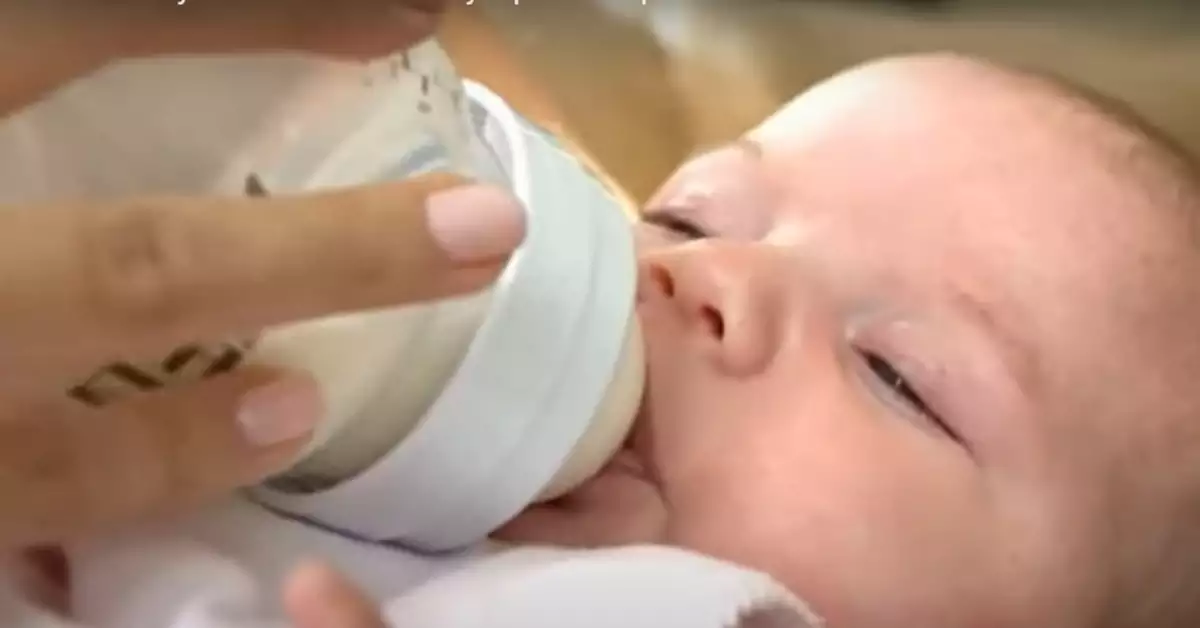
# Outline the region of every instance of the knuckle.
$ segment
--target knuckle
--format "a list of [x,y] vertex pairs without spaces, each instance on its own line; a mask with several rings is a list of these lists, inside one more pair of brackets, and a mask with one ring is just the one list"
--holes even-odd
[[200,261],[194,244],[195,226],[184,212],[173,212],[163,205],[152,203],[140,203],[109,212],[99,212],[86,222],[81,236],[83,271],[96,314],[112,323],[137,327],[148,326],[168,326],[177,322],[189,308],[192,295],[190,288],[195,282]]
[[[405,246],[395,235],[395,216],[387,209],[386,204],[372,194],[366,193],[348,197],[347,210],[339,214],[340,221],[338,241],[332,243],[336,250],[330,250],[327,259],[340,261],[341,270],[333,275],[341,287],[351,292],[372,294],[394,292],[399,277],[412,269],[413,265],[404,263],[406,256],[419,256],[419,252]],[[349,242],[353,242],[354,246],[345,246]]]
[[42,404],[22,409],[21,414],[0,416],[0,503],[10,516],[0,517],[0,538],[6,543],[32,544],[57,541],[91,529],[131,520],[170,505],[201,497],[224,485],[225,476],[234,474],[235,464],[220,464],[219,430],[212,430],[210,421],[190,420],[147,398],[99,411]]
[[131,478],[130,485],[138,487],[131,497],[131,502],[146,504],[151,507],[162,501],[180,499],[193,492],[191,476],[184,471],[188,468],[184,437],[179,434],[178,423],[173,417],[153,416],[149,407],[126,406],[126,419],[130,421],[132,437],[138,441],[131,449],[142,450],[144,460],[137,478]]
[[153,508],[165,503],[184,504],[235,487],[244,467],[233,421],[212,420],[226,410],[217,401],[235,395],[237,377],[172,392],[158,391],[123,404],[120,409],[130,441],[126,443],[126,450],[141,452],[137,470],[138,478],[129,478],[130,484],[140,484],[140,493],[135,500]]
[[84,521],[105,525],[131,520],[155,510],[173,497],[176,486],[171,435],[161,424],[171,424],[169,417],[148,417],[136,411],[136,404],[121,404],[98,412],[88,411],[88,416],[69,414],[58,436],[61,442],[70,444],[62,455],[60,481],[63,495],[72,499],[65,507]]
[[121,490],[114,493],[114,503],[108,505],[120,515],[139,514],[159,506],[173,494],[175,482],[174,461],[175,451],[168,446],[174,442],[170,437],[170,417],[148,416],[139,410],[139,405],[135,402],[114,407],[111,415],[113,419],[110,433],[117,435],[110,449],[122,456],[122,460],[109,462],[108,468],[115,470],[109,481],[120,483]]
[[366,245],[357,249],[345,259],[346,271],[342,284],[343,288],[352,294],[382,295],[395,291],[397,280],[397,256],[390,254],[378,246]]
[[[232,468],[219,448],[213,445],[212,433],[214,429],[210,422],[194,420],[196,416],[188,412],[175,412],[173,416],[166,416],[169,407],[156,402],[146,413],[141,422],[149,426],[148,431],[156,437],[153,446],[158,459],[159,494],[168,496],[173,500],[188,501],[206,493],[213,483],[213,476],[222,476]],[[220,462],[220,466],[215,469],[206,468],[208,464]],[[213,454],[206,457],[203,453]]]

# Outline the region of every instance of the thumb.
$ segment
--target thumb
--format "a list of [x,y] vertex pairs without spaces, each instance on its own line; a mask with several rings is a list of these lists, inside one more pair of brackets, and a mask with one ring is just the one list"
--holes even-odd
[[184,507],[256,482],[287,465],[305,443],[324,410],[317,385],[307,376],[285,374],[257,368],[246,368],[224,376],[140,396],[97,410],[67,401],[0,421],[0,511],[0,548],[60,542],[80,533],[90,533],[140,517]]

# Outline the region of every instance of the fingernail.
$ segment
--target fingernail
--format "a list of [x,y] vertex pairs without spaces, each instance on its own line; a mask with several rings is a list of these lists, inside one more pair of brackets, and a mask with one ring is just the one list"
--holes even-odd
[[520,203],[509,193],[501,188],[488,185],[465,185],[440,191],[431,195],[427,201],[428,222],[431,233],[446,254],[454,261],[466,263],[487,261],[508,255],[522,243],[525,231],[525,215]]
[[312,432],[323,413],[323,404],[316,383],[310,379],[297,377],[280,380],[250,391],[242,397],[237,415],[239,426],[247,442],[258,447],[268,447],[300,438]]

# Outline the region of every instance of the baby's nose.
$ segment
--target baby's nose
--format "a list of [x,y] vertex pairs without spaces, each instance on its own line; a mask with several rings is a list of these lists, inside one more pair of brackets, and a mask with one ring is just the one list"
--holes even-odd
[[752,375],[763,370],[770,364],[779,348],[783,326],[786,322],[785,301],[776,289],[769,263],[753,248],[762,245],[705,242],[672,249],[646,256],[640,265],[639,300],[663,299],[676,311],[692,333],[698,334],[703,345],[713,356],[722,369],[739,376]]

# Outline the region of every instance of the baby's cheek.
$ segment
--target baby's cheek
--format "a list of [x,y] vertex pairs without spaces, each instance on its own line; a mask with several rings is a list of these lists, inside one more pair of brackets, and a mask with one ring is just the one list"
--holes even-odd
[[774,413],[763,403],[757,415],[730,415],[718,425],[729,427],[717,438],[709,439],[704,454],[678,458],[669,504],[672,509],[671,542],[768,572],[813,603],[856,616],[870,610],[853,607],[861,597],[892,610],[922,614],[935,609],[907,609],[905,599],[919,597],[934,605],[954,602],[947,594],[974,560],[983,558],[975,531],[987,529],[956,482],[936,477],[907,439],[880,428],[877,417],[851,415],[848,403],[832,408],[815,406],[819,396],[814,390],[805,400],[791,399],[787,412]]
[[732,413],[718,424],[696,425],[689,439],[691,447],[663,447],[672,519],[672,533],[677,535],[676,542],[708,551],[720,551],[735,554],[738,559],[760,560],[764,549],[777,554],[790,535],[787,517],[812,491],[801,467],[787,461],[795,449],[792,445],[753,420],[743,420]]

